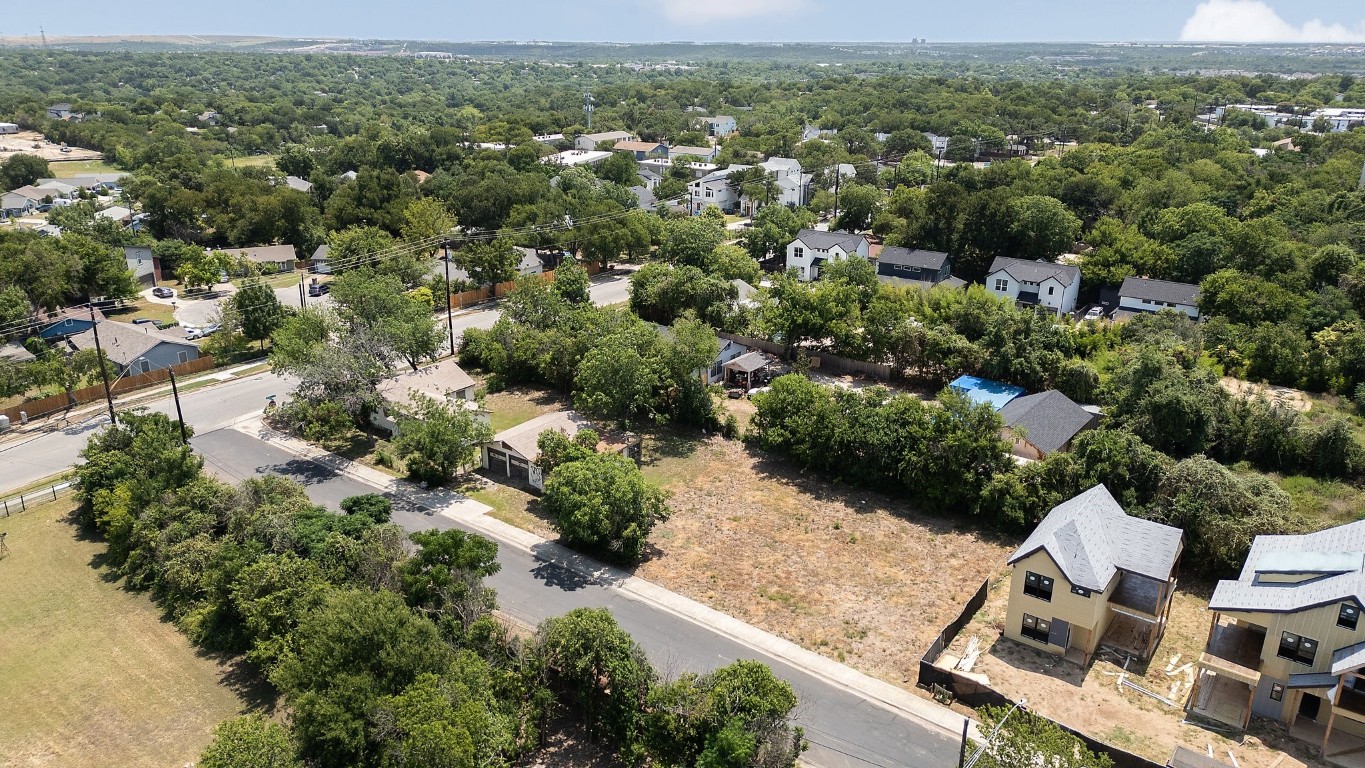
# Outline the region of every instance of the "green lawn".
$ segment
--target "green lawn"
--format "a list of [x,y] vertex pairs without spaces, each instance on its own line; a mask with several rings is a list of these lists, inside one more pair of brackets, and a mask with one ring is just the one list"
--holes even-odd
[[518,425],[538,416],[568,407],[556,394],[538,390],[518,388],[490,394],[485,397],[484,405],[490,412],[490,425],[493,431],[497,433]]
[[117,578],[100,566],[105,546],[82,535],[69,519],[73,504],[69,497],[0,520],[0,531],[6,531],[7,552],[0,560],[0,724],[0,755],[11,766],[181,766],[196,759],[217,723],[244,711],[273,706],[273,697],[254,683],[254,676],[229,660],[217,660],[196,650],[144,593],[125,590]]
[[120,173],[119,169],[103,160],[85,160],[81,161],[50,161],[49,167],[55,178],[69,178],[86,175],[112,173]]
[[238,157],[231,159],[228,164],[232,167],[242,168],[243,167],[263,167],[273,171],[275,168],[275,158],[271,155],[249,155],[251,156]]
[[161,323],[174,323],[174,308],[169,305],[147,302],[139,302],[139,303],[105,311],[106,317],[111,320],[130,323],[138,319],[151,319]]

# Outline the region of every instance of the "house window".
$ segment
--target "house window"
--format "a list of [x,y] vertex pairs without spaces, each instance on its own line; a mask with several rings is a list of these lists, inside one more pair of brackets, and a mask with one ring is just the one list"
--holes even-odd
[[706,192],[705,197],[710,198],[714,197],[713,190],[708,189]]
[[1351,603],[1343,603],[1340,607],[1337,622],[1338,626],[1353,630],[1357,628],[1360,610],[1357,606]]
[[1049,286],[1048,295],[1050,296],[1054,295],[1055,290],[1055,286]]
[[1270,692],[1269,696],[1271,700],[1279,702],[1282,701],[1284,692],[1284,685],[1279,683],[1273,683]]
[[1287,659],[1300,664],[1311,666],[1314,661],[1317,645],[1315,640],[1288,632],[1283,632],[1277,655],[1278,657]]
[[1001,278],[996,278],[994,289],[1000,292],[1004,292],[1008,290],[1008,280]]
[[793,249],[793,258],[800,259],[804,257],[804,248],[800,246],[795,246]]
[[1050,621],[1039,618],[1028,614],[1024,614],[1021,629],[1021,633],[1024,637],[1047,645],[1050,633]]
[[1024,588],[1024,593],[1033,597],[1050,602],[1054,584],[1054,579],[1031,572],[1026,572],[1026,576]]
[[1071,593],[1080,596],[1087,598],[1091,596],[1091,590],[1083,587],[1075,586],[1071,586]]
[[189,360],[187,351],[182,350],[177,352],[178,363],[185,363]]

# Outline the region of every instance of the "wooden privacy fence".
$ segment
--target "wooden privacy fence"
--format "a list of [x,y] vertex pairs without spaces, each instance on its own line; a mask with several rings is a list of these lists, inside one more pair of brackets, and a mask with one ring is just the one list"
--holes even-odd
[[[499,283],[491,287],[487,286],[458,293],[451,293],[451,307],[460,308],[476,304],[503,296],[514,288],[516,284],[516,280]],[[596,262],[590,262],[582,265],[589,276],[597,275],[602,271],[601,266]],[[535,275],[549,282],[555,278],[555,271],[551,270]]]
[[[21,412],[31,419],[65,409],[74,401],[76,405],[102,400],[106,394],[101,383],[73,391],[71,399],[64,393],[25,402],[0,411],[4,415],[9,417],[12,425],[21,423]],[[111,385],[111,394],[118,394],[166,382],[170,379],[167,369],[158,369],[146,373],[121,377]],[[205,356],[172,366],[177,376],[203,372],[214,367],[214,357]]]
[[[828,373],[868,375],[886,381],[890,380],[892,369],[890,365],[860,361],[832,355],[820,354],[810,356],[813,369]],[[730,340],[747,347],[757,349],[782,357],[787,350],[784,346],[775,342],[723,332],[717,332],[718,337]]]
[[[951,692],[956,700],[974,708],[987,706],[1004,707],[1012,706],[1014,702],[981,680],[964,674],[934,666],[934,662],[951,644],[987,601],[991,579],[987,579],[968,601],[958,616],[942,629],[919,662],[918,686],[934,690],[935,686]],[[1043,718],[1082,741],[1088,749],[1099,754],[1108,754],[1116,768],[1165,768],[1161,764],[1097,740],[1054,720]]]

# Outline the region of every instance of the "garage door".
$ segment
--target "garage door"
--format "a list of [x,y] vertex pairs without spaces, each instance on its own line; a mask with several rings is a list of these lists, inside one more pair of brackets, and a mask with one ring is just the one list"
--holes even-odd
[[514,457],[510,457],[510,469],[508,474],[512,477],[524,483],[529,483],[529,465],[527,461]]
[[489,467],[489,471],[495,474],[507,476],[507,454],[493,449],[488,449]]

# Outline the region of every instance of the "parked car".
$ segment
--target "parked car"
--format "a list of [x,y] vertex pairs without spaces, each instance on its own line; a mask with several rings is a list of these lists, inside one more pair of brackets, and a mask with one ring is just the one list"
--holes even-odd
[[201,336],[206,337],[215,333],[221,330],[221,325],[217,323],[214,323],[201,328]]
[[1104,315],[1104,310],[1102,306],[1096,306],[1089,309],[1085,314],[1083,320],[1100,320]]
[[153,319],[149,318],[139,318],[132,321],[133,324],[147,325],[148,324],[153,325],[157,325],[157,321]]
[[174,290],[163,286],[159,286],[152,289],[152,295],[158,298],[172,298],[176,295]]
[[308,295],[311,297],[318,297],[330,293],[330,285],[326,283],[314,283],[309,285],[308,290]]
[[185,335],[187,340],[195,340],[203,338],[203,329],[196,327],[188,327]]

